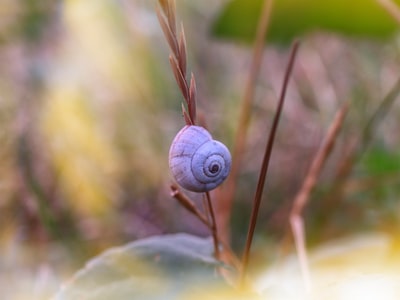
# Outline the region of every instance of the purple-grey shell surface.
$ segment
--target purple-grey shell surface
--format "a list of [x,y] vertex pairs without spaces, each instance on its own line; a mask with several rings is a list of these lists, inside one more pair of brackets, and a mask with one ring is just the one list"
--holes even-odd
[[226,146],[218,141],[214,140],[208,131],[202,127],[198,126],[188,126],[182,128],[175,137],[171,145],[169,153],[169,165],[172,174],[179,185],[188,190],[196,192],[205,192],[214,189],[222,183],[228,177],[231,166],[231,156],[229,151]]

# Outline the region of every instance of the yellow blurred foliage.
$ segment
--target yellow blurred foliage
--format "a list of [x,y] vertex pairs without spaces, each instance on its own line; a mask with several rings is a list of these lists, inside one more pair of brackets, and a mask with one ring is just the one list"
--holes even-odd
[[52,157],[53,162],[59,173],[59,179],[70,204],[77,212],[88,215],[105,213],[110,207],[113,194],[112,174],[118,164],[118,158],[107,137],[101,129],[97,127],[96,120],[83,93],[75,88],[64,86],[54,86],[47,96],[47,103],[43,108],[42,126]]
[[115,193],[116,181],[126,174],[132,179],[132,186],[138,191],[156,187],[161,179],[160,165],[166,165],[166,158],[160,155],[160,139],[156,137],[160,132],[160,125],[153,114],[157,111],[149,79],[146,75],[149,56],[147,45],[141,42],[145,39],[137,33],[131,33],[121,14],[121,7],[108,0],[95,1],[91,0],[83,1],[68,0],[63,8],[63,19],[66,33],[60,46],[54,68],[50,70],[48,80],[48,91],[43,109],[42,128],[50,148],[53,162],[60,174],[60,185],[73,208],[82,214],[100,214],[109,210],[113,199],[119,198]]
[[303,279],[299,267],[297,256],[290,256],[281,261],[276,263],[260,276],[255,285],[262,294],[269,299],[330,299],[334,300],[361,299],[377,299],[394,300],[400,298],[400,258],[398,250],[398,239],[382,233],[372,233],[367,235],[351,236],[329,242],[309,251],[309,262],[312,287],[311,294],[305,291]]
[[154,95],[151,84],[154,74],[149,72],[152,57],[147,38],[142,33],[130,30],[120,6],[113,1],[107,0],[94,0],[80,1],[70,0],[65,2],[64,10],[65,24],[68,34],[67,43],[64,44],[65,50],[63,59],[67,61],[68,69],[75,65],[74,73],[76,84],[84,85],[101,114],[106,115],[113,123],[110,127],[123,147],[124,163],[120,165],[122,172],[132,178],[132,185],[137,191],[156,187],[162,179],[163,174],[160,170],[166,169],[167,151],[160,153],[160,135],[162,136],[160,122],[155,115],[161,109]]
[[[88,0],[84,1],[76,0],[70,0],[65,2],[64,13],[65,24],[75,51],[81,52],[77,55],[81,55],[97,69],[106,80],[108,85],[114,88],[116,92],[135,96],[139,96],[148,89],[148,83],[143,77],[142,71],[144,70],[143,62],[145,61],[146,51],[146,40],[138,36],[132,37],[129,31],[119,8],[113,1],[105,0]],[[139,48],[139,52],[132,48],[133,46]]]

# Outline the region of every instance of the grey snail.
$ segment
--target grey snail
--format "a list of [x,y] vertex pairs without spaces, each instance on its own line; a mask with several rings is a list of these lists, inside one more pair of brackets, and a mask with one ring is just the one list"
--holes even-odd
[[214,189],[222,183],[227,177],[229,173],[231,165],[231,156],[229,151],[225,145],[218,141],[212,139],[211,134],[203,127],[191,125],[187,125],[180,130],[175,137],[171,145],[169,153],[169,164],[171,172],[178,184],[189,191],[200,192],[205,192]]

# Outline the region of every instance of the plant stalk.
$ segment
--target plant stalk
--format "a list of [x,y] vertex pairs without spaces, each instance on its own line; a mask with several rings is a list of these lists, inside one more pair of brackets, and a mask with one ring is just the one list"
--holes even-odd
[[292,47],[288,65],[285,74],[277,109],[274,118],[271,130],[265,151],[256,191],[248,231],[244,253],[242,257],[242,267],[240,281],[241,286],[244,286],[247,271],[250,252],[256,225],[263,192],[270,159],[277,129],[284,102],[289,80],[294,64],[297,52],[300,44],[299,41],[295,41]]

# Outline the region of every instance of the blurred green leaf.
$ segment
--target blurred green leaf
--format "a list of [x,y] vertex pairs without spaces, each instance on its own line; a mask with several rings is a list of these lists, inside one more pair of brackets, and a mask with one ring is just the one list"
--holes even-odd
[[368,152],[365,156],[363,161],[366,168],[371,174],[379,175],[380,174],[389,173],[400,172],[400,154],[398,153],[389,152],[388,150],[379,148],[375,148]]
[[71,282],[57,294],[56,300],[77,299],[81,300],[90,299],[111,299],[115,300],[126,299],[177,299],[177,296],[188,293],[192,295],[203,293],[204,285],[211,286],[226,286],[223,280],[214,269],[222,264],[213,257],[213,244],[211,239],[197,237],[186,234],[177,234],[173,235],[156,236],[136,241],[121,247],[114,248],[109,250],[90,261],[82,270],[78,271]]
[[[356,0],[352,1],[340,0],[275,0],[274,3],[267,39],[274,43],[285,44],[289,42],[294,38],[313,31],[321,30],[338,33],[349,36],[367,38],[386,38],[394,34],[399,27],[389,14],[374,0]],[[263,0],[233,0],[226,5],[215,22],[212,30],[214,35],[218,37],[250,42],[254,39],[259,16],[261,12]],[[400,1],[394,0],[399,4]]]

